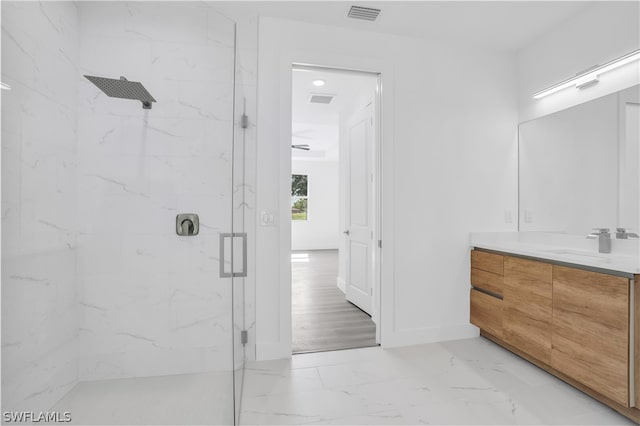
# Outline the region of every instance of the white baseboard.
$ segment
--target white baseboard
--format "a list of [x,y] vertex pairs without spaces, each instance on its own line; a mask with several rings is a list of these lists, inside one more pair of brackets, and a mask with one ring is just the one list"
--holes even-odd
[[290,346],[277,342],[269,342],[267,343],[256,343],[256,360],[260,361],[282,359],[286,359],[291,358],[292,354],[292,350]]
[[459,325],[449,325],[426,328],[408,329],[386,333],[383,327],[381,345],[385,348],[416,345],[477,337],[479,334],[479,329],[471,324],[461,324]]
[[346,282],[342,278],[338,276],[337,279],[337,286],[342,292],[346,294]]

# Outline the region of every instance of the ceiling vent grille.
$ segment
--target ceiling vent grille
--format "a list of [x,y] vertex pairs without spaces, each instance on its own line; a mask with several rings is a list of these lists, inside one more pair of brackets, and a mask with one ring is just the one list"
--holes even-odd
[[335,95],[317,94],[312,94],[309,99],[309,103],[327,104],[331,103]]
[[347,16],[350,18],[365,20],[370,21],[375,21],[379,15],[381,11],[380,9],[372,8],[357,6],[351,6]]

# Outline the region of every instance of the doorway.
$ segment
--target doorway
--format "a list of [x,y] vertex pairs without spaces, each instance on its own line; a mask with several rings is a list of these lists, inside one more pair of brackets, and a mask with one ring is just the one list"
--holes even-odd
[[294,66],[292,74],[291,207],[292,353],[313,352],[373,346],[379,344],[379,229],[380,209],[378,161],[379,78],[377,74],[308,66]]

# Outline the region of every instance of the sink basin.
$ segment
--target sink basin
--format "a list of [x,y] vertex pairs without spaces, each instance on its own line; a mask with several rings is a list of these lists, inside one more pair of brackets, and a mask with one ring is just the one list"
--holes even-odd
[[591,252],[571,249],[562,248],[564,249],[558,249],[544,250],[545,252],[553,254],[558,254],[588,258],[594,259],[606,259],[608,254],[602,253]]

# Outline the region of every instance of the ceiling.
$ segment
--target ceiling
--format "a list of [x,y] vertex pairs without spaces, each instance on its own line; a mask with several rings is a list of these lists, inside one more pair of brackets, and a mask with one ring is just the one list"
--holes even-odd
[[[350,2],[336,1],[271,1],[223,2],[216,5],[223,12],[228,8],[261,15],[302,21],[311,23],[349,28],[361,30],[423,38],[439,39],[498,51],[511,52],[517,51],[586,8],[593,6],[597,2],[583,1],[354,1]],[[362,21],[345,17],[351,5],[377,8],[383,10],[375,22]]]
[[[292,149],[292,159],[300,159],[334,161],[338,160],[339,121],[341,115],[348,115],[358,107],[363,107],[374,98],[377,85],[377,76],[372,74],[345,72],[337,70],[315,69],[294,69],[292,80],[292,144],[307,144],[312,149],[308,151]],[[311,94],[326,94],[335,95],[330,104],[317,104],[308,102]],[[326,82],[324,86],[318,88],[311,83],[315,80],[322,80]]]

